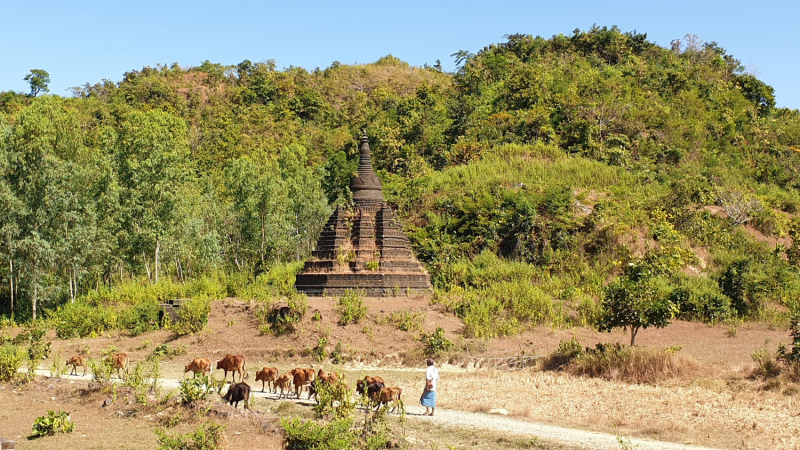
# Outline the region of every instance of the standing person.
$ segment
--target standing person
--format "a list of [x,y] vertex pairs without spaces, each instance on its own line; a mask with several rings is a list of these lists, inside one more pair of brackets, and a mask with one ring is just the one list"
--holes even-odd
[[428,415],[433,416],[435,411],[436,403],[436,387],[439,376],[438,371],[432,358],[428,358],[427,361],[427,365],[425,387],[420,398],[420,404],[426,407],[426,412],[422,415]]

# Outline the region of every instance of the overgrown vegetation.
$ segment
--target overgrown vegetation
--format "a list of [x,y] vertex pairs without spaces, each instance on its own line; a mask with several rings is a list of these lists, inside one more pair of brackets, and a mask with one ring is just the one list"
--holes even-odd
[[46,436],[50,436],[62,433],[69,433],[75,430],[75,424],[72,420],[69,412],[48,410],[46,415],[36,418],[33,424],[31,439]]
[[224,433],[225,426],[212,421],[207,421],[200,424],[196,429],[185,434],[168,434],[165,430],[158,428],[154,431],[158,437],[159,450],[217,450],[225,447],[227,443],[227,438]]
[[356,291],[348,289],[339,299],[336,305],[335,311],[338,317],[337,323],[343,326],[349,324],[358,324],[366,315],[368,307],[363,304],[362,295]]
[[[0,300],[2,315],[20,321],[47,316],[62,338],[97,336],[116,330],[135,335],[157,327],[158,301],[189,297],[196,305],[175,332],[196,333],[202,329],[205,301],[230,295],[257,302],[262,333],[295,333],[308,304],[290,288],[330,212],[349,198],[349,181],[357,164],[358,129],[367,122],[374,159],[387,199],[403,221],[415,251],[432,275],[437,300],[464,320],[468,337],[487,338],[515,335],[536,324],[569,325],[575,320],[604,329],[630,327],[632,344],[640,328],[666,326],[676,318],[713,323],[728,320],[760,320],[785,311],[800,293],[799,246],[769,246],[775,239],[800,237],[800,155],[800,111],[776,107],[773,91],[716,43],[690,38],[670,48],[659,47],[644,34],[603,27],[546,38],[515,34],[473,53],[457,53],[458,69],[450,75],[434,67],[412,67],[390,55],[368,65],[333,64],[326,69],[277,68],[273,61],[225,66],[206,61],[198,67],[160,66],[127,72],[119,83],[106,81],[77,88],[73,98],[5,92],[0,95]],[[380,271],[378,254],[365,267]]]

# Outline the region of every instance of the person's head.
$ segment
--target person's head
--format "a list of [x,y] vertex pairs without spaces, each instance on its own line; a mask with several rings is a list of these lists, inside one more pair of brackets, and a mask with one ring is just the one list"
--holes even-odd
[[435,362],[432,358],[428,358],[427,361],[427,366],[431,366],[435,364]]

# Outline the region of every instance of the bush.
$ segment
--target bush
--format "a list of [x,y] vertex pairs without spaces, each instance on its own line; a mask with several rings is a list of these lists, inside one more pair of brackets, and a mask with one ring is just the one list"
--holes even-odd
[[678,281],[678,285],[670,295],[670,300],[678,307],[678,317],[684,320],[697,320],[708,323],[719,323],[731,317],[732,312],[730,299],[719,290],[719,285],[709,278],[701,277],[681,277]]
[[159,329],[159,315],[161,310],[158,303],[149,301],[136,304],[129,308],[120,311],[120,318],[119,322],[122,329],[127,330],[131,336],[137,336],[141,334]]
[[296,331],[298,325],[302,320],[306,313],[308,308],[307,298],[305,294],[294,293],[288,297],[286,306],[274,305],[270,302],[261,306],[256,312],[262,334],[265,334],[271,331],[277,335],[282,335],[292,333]]
[[178,320],[173,326],[173,331],[180,336],[197,333],[203,330],[208,321],[208,316],[210,312],[210,301],[206,299],[190,299],[182,304],[178,311]]
[[75,425],[71,420],[70,413],[61,411],[56,412],[48,409],[47,415],[39,417],[34,421],[31,438],[36,438],[44,436],[49,436],[61,433],[68,433],[74,431]]
[[583,354],[584,350],[581,344],[573,337],[570,341],[560,341],[559,344],[558,349],[546,357],[544,361],[543,368],[546,370],[561,370],[575,359]]
[[186,346],[182,344],[175,348],[170,347],[170,345],[166,343],[157,346],[147,358],[148,360],[161,359],[171,359],[177,356],[183,355],[187,353]]
[[8,381],[17,377],[18,370],[21,366],[22,362],[25,358],[25,353],[23,349],[10,343],[7,343],[0,346],[0,381]]
[[361,295],[356,291],[348,289],[340,298],[336,306],[335,311],[339,318],[337,323],[342,326],[349,324],[358,324],[366,315],[368,307],[364,305]]
[[357,436],[351,429],[353,425],[352,419],[339,419],[326,424],[318,424],[312,421],[307,421],[298,418],[282,419],[280,423],[285,432],[286,450],[349,450],[357,447]]
[[329,383],[322,382],[317,384],[317,395],[318,403],[313,407],[316,417],[331,420],[345,419],[351,417],[355,410],[356,402],[352,391],[345,382]]
[[147,392],[158,393],[158,380],[160,376],[160,360],[156,359],[148,362],[137,362],[133,369],[128,372],[124,380],[124,386],[129,387],[133,394],[137,404],[147,405]]
[[94,337],[106,331],[118,328],[120,320],[119,314],[116,307],[92,305],[85,301],[79,300],[72,304],[65,305],[59,309],[48,314],[54,320],[57,338],[64,339],[80,338],[90,336]]
[[656,383],[665,379],[683,376],[688,374],[695,370],[696,366],[695,362],[678,354],[680,347],[659,348],[647,347],[632,347],[621,344],[599,343],[593,349],[589,348],[574,358],[566,367],[567,372],[577,375],[595,377],[634,383]]
[[181,380],[179,390],[180,397],[183,404],[187,405],[195,402],[208,400],[209,396],[215,392],[219,392],[225,381],[221,380],[217,381],[213,376],[205,376],[186,378]]
[[441,327],[437,327],[435,331],[429,334],[423,333],[420,336],[419,340],[423,345],[423,353],[427,356],[433,356],[450,350],[453,344],[444,337],[445,330]]
[[165,430],[158,428],[153,431],[158,437],[159,450],[216,450],[226,447],[227,439],[224,433],[225,426],[211,421],[200,424],[194,431],[184,434],[168,435]]
[[762,348],[755,352],[751,353],[751,357],[757,366],[754,375],[765,378],[774,378],[779,376],[782,371],[781,362],[776,355],[769,351]]
[[383,322],[388,322],[401,330],[413,333],[418,333],[422,332],[423,326],[425,319],[425,314],[420,312],[413,312],[406,310],[398,310],[384,316],[381,320]]
[[327,348],[328,341],[326,337],[320,337],[316,346],[312,349],[310,349],[310,353],[318,362],[322,362],[328,355]]

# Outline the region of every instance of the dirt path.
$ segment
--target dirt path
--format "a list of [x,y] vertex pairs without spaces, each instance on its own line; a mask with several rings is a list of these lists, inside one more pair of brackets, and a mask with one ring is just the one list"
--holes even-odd
[[[710,448],[636,438],[628,438],[606,433],[594,432],[531,422],[503,416],[446,409],[437,409],[435,417],[423,416],[424,408],[410,401],[406,407],[407,419],[431,422],[442,428],[455,428],[473,430],[488,430],[554,442],[571,447],[602,450],[617,450],[621,448],[635,448],[639,450],[715,450]],[[278,401],[289,401],[308,406],[313,405],[311,401],[304,399],[284,399],[268,391],[263,393],[253,385],[252,395],[257,398]],[[179,388],[180,379],[162,378],[158,381],[162,388],[170,390]],[[65,375],[64,378],[74,381],[91,381],[91,374],[84,376]],[[36,375],[50,377],[50,370],[36,370]]]

